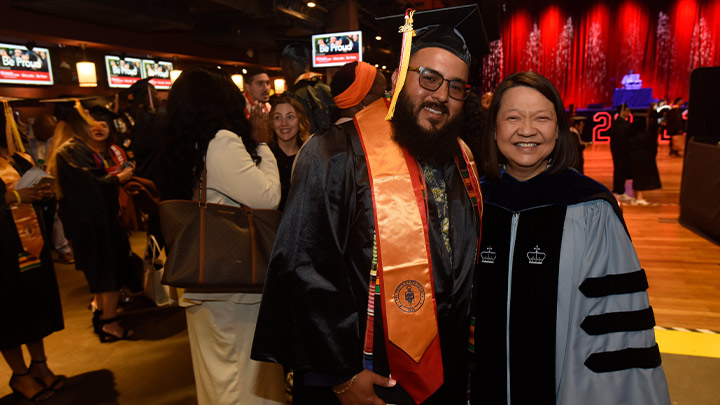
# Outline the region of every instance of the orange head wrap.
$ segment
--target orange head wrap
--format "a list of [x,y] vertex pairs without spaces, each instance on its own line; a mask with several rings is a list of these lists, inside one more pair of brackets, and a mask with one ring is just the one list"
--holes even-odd
[[365,62],[358,62],[358,63],[355,69],[355,79],[351,85],[344,91],[333,98],[338,108],[343,109],[349,108],[360,104],[372,87],[376,76],[377,70],[375,67]]

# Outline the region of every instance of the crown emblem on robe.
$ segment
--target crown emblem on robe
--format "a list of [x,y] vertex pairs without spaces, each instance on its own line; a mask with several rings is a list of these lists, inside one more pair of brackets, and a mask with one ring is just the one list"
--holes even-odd
[[540,249],[537,245],[534,247],[534,251],[531,251],[527,253],[527,257],[529,261],[530,264],[542,264],[546,256],[546,254],[545,253],[540,251]]
[[482,251],[480,255],[481,257],[481,262],[484,263],[493,264],[496,258],[496,253],[493,251],[491,246],[488,246],[486,250]]

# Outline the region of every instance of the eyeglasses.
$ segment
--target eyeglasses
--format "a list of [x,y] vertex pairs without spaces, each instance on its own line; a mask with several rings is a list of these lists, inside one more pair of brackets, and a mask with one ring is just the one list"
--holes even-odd
[[419,85],[423,88],[430,91],[437,91],[443,84],[446,80],[448,83],[448,96],[456,100],[463,101],[469,96],[472,88],[469,84],[461,80],[450,80],[446,79],[439,73],[433,70],[423,67],[409,67],[407,71],[417,71],[419,74]]

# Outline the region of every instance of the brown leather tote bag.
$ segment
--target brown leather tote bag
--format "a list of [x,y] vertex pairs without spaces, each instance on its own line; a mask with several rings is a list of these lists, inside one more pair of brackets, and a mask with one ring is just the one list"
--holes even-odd
[[206,202],[206,172],[203,171],[200,201],[178,200],[168,200],[160,203],[159,210],[162,231],[166,242],[166,260],[162,284],[206,292],[242,292],[257,293],[262,291],[270,255],[281,217],[281,211],[266,209],[252,209],[245,206],[236,207]]

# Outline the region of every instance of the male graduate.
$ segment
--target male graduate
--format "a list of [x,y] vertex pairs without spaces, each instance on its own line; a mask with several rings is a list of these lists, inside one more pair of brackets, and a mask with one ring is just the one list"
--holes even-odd
[[280,363],[294,371],[294,404],[458,404],[467,402],[466,352],[469,324],[468,309],[480,229],[480,198],[474,164],[456,136],[462,121],[463,102],[472,90],[467,83],[471,54],[487,52],[487,42],[477,5],[400,15],[390,24],[403,27],[404,53],[399,69],[393,74],[393,102],[380,98],[357,113],[351,121],[329,127],[310,138],[298,156],[289,198],[270,262],[253,348],[252,359]]

